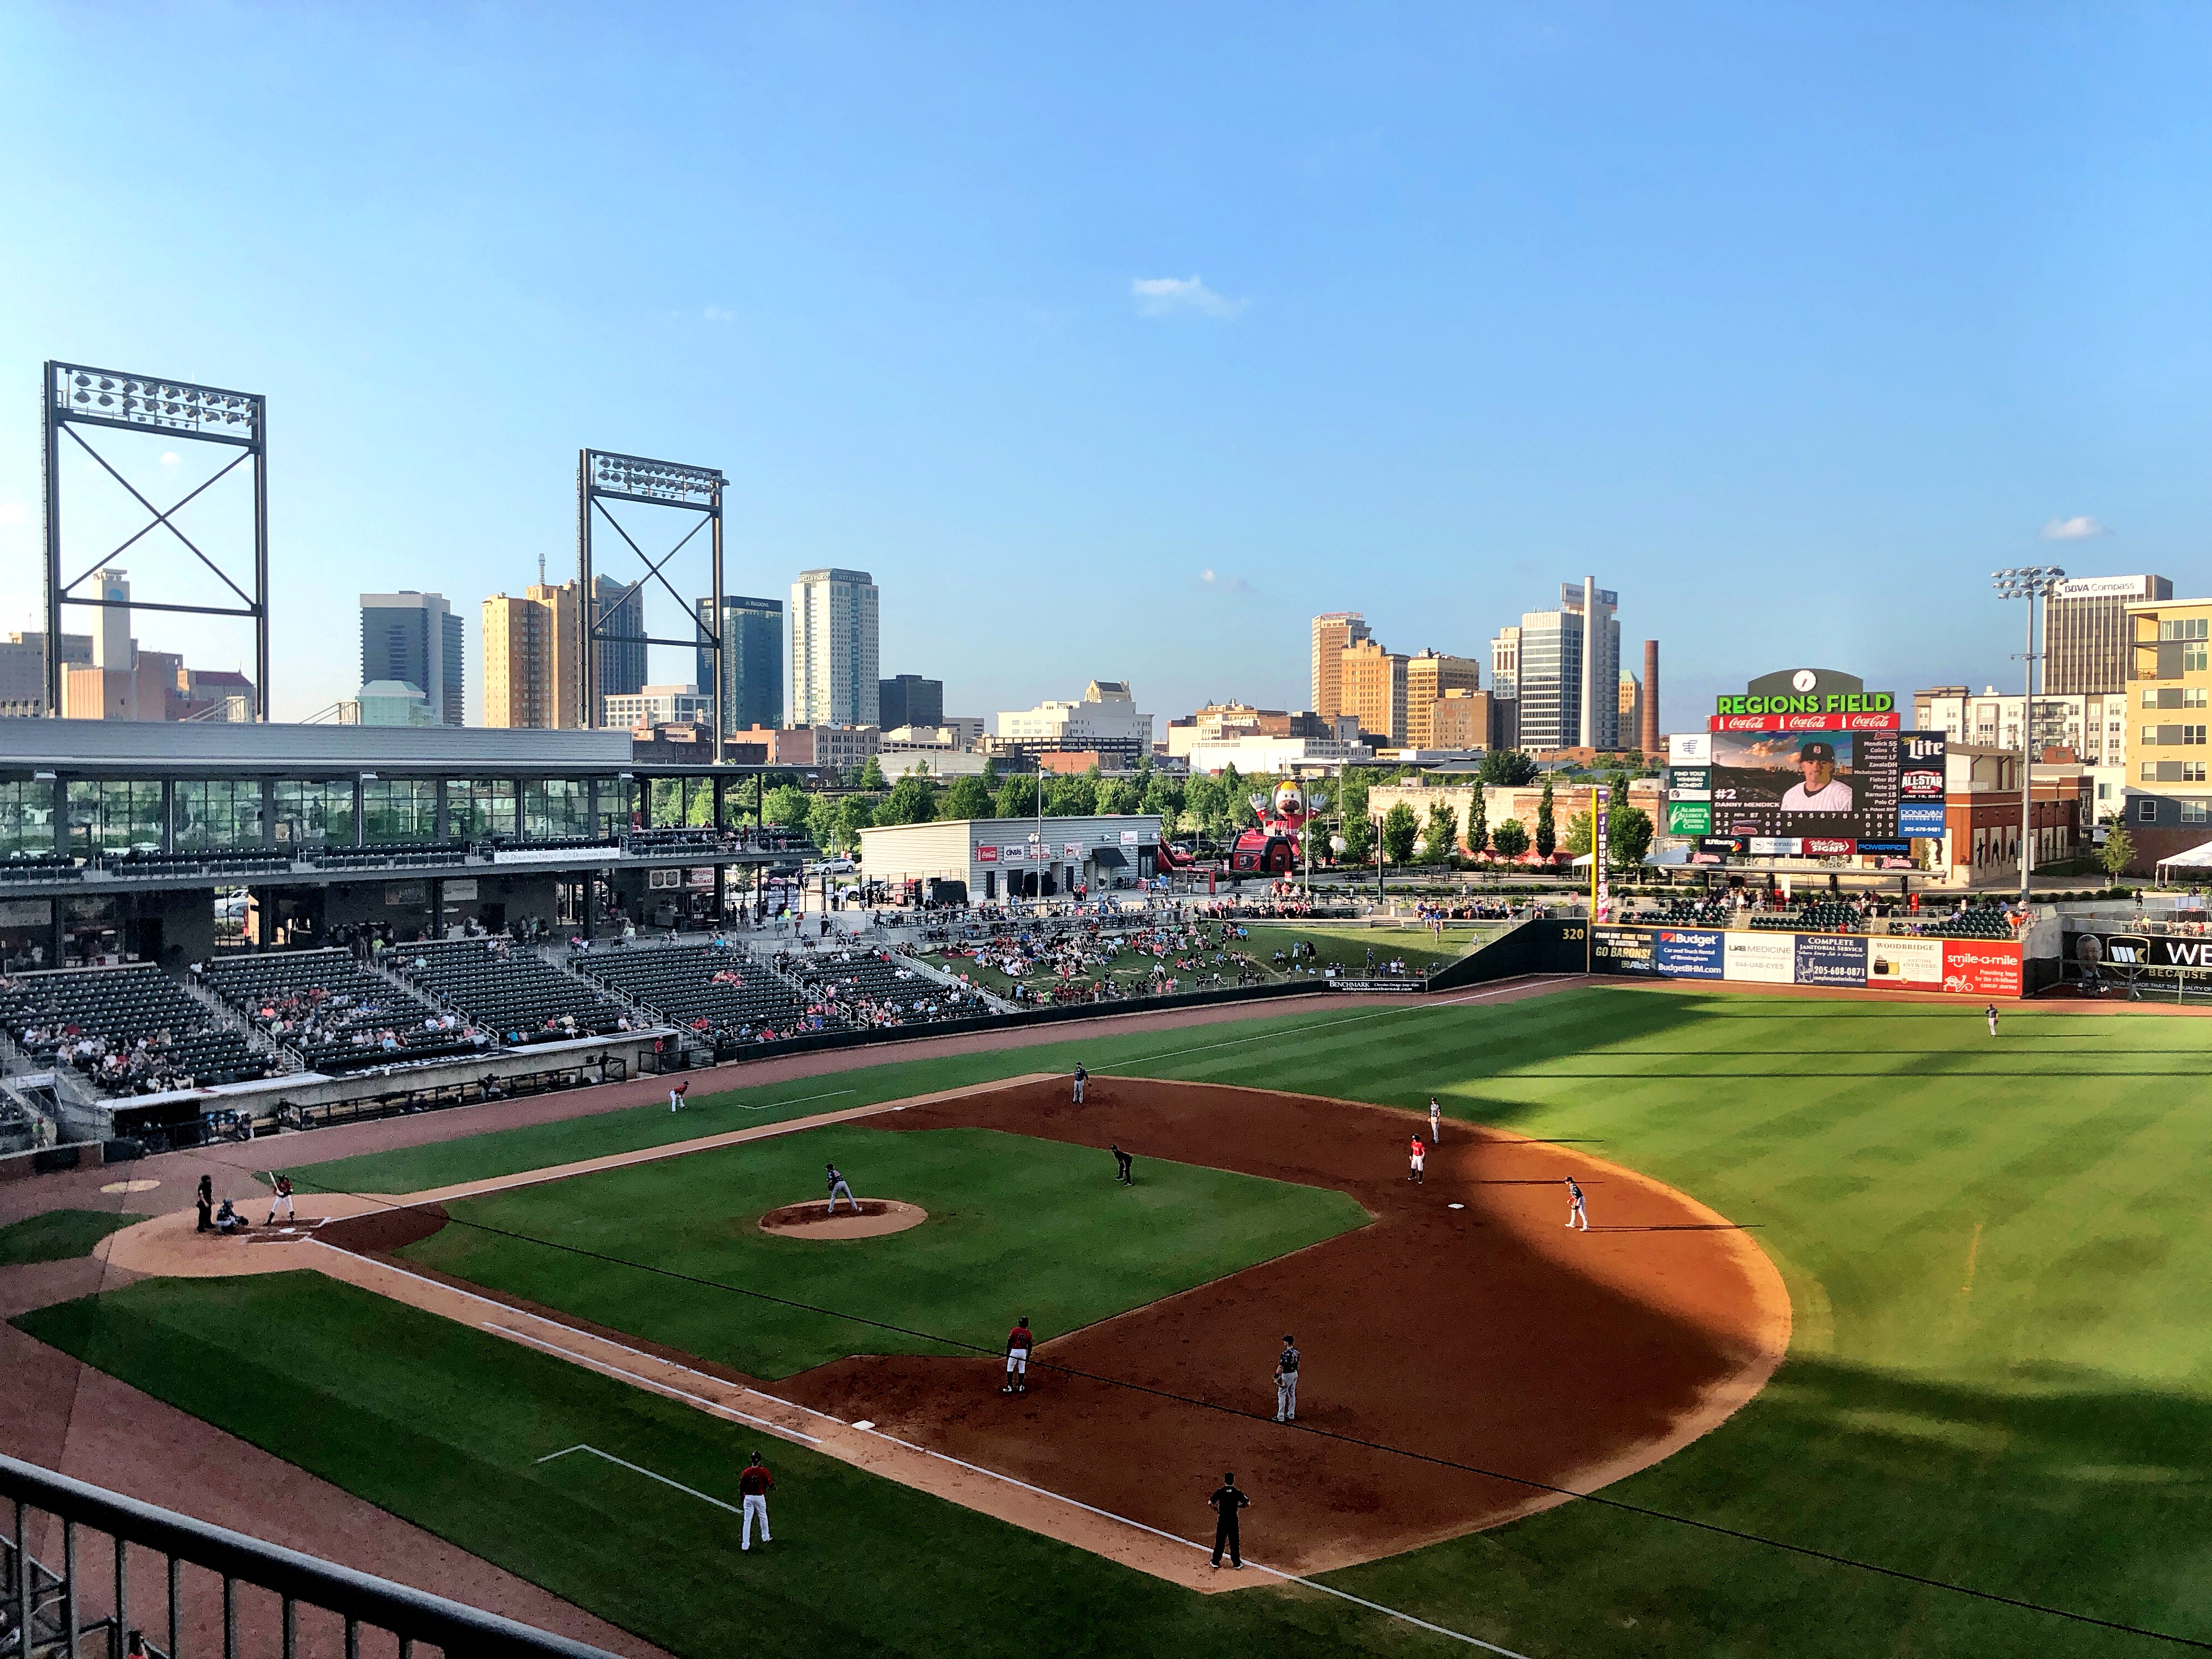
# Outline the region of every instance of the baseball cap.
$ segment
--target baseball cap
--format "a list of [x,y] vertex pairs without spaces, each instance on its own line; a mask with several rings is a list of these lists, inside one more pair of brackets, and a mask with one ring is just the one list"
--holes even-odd
[[1836,757],[1832,744],[1826,741],[1808,741],[1800,747],[1800,760],[1835,762]]

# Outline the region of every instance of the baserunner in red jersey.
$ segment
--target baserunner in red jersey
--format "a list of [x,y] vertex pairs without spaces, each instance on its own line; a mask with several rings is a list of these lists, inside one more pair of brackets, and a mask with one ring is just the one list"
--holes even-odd
[[1009,1333],[1006,1340],[1006,1383],[1001,1389],[1002,1394],[1026,1394],[1025,1373],[1032,1338],[1027,1316],[1023,1316]]

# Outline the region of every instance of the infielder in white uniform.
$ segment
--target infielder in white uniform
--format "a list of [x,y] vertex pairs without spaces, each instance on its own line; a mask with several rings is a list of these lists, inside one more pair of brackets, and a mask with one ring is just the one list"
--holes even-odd
[[1434,1146],[1440,1138],[1440,1109],[1437,1098],[1432,1095],[1428,1103],[1428,1112],[1431,1128],[1430,1145]]
[[1583,1191],[1571,1176],[1565,1179],[1571,1200],[1570,1217],[1566,1225],[1569,1229],[1577,1229],[1586,1231],[1589,1228]]
[[1297,1379],[1300,1356],[1289,1334],[1283,1338],[1284,1346],[1279,1358],[1274,1376],[1277,1396],[1277,1410],[1275,1420],[1279,1423],[1295,1420]]

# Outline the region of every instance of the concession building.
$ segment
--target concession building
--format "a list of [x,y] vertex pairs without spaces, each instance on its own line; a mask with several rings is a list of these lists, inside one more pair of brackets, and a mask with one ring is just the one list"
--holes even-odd
[[992,902],[1012,897],[1047,897],[1071,893],[1078,884],[1093,892],[1152,878],[1156,871],[1162,821],[1157,814],[955,820],[861,829],[861,872],[872,881],[920,884],[920,896],[934,902]]

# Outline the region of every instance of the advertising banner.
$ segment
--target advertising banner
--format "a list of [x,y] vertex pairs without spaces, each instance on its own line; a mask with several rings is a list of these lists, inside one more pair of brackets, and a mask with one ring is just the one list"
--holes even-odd
[[1668,799],[1709,799],[1711,783],[1711,769],[1707,767],[1679,767],[1669,769],[1667,781]]
[[1069,842],[1063,843],[1062,853],[1064,859],[1072,861],[1079,861],[1083,855],[1083,848],[1080,843]]
[[1829,732],[1896,731],[1900,728],[1901,717],[1894,713],[1882,714],[1832,714],[1767,715],[1717,715],[1709,718],[1710,732],[1772,732],[1789,733]]
[[1742,844],[1735,840],[1707,836],[1701,838],[1691,858],[1691,863],[1702,865],[1723,863],[1730,857],[1740,855],[1743,850]]
[[1935,991],[1945,988],[1944,941],[1934,939],[1879,937],[1869,940],[1869,983],[1879,988]]
[[1802,838],[1801,844],[1802,855],[1811,857],[1849,856],[1857,849],[1859,843],[1850,838],[1808,836]]
[[2018,997],[2022,986],[2022,952],[2021,944],[2012,941],[1943,939],[1944,957],[1943,990],[1964,994]]
[[1028,855],[1029,848],[1025,846],[1003,846],[1000,850],[1002,860],[1009,864],[1024,861]]
[[1703,766],[1709,763],[1711,756],[1711,740],[1709,733],[1677,733],[1668,737],[1668,761],[1672,766]]
[[1723,979],[1726,933],[1712,930],[1659,929],[1654,940],[1654,957],[1656,972],[1668,976],[1711,979]]
[[1897,825],[1899,836],[1908,838],[1942,839],[1946,831],[1944,806],[1940,803],[1900,803]]
[[1795,936],[1787,933],[1753,933],[1730,932],[1724,936],[1724,978],[1729,981],[1775,984],[1794,984],[1796,963]]
[[1651,932],[1643,929],[1601,926],[1592,928],[1592,960],[1594,971],[1645,975],[1656,972]]
[[1702,837],[1710,834],[1711,828],[1711,808],[1709,801],[1677,801],[1668,803],[1666,834],[1671,836]]
[[1796,942],[1795,975],[1796,983],[1817,986],[1863,988],[1868,981],[1868,940],[1863,935],[1793,934]]
[[982,864],[996,864],[999,860],[999,848],[994,846],[982,846],[975,848],[974,855],[975,862]]
[[1752,836],[1748,838],[1748,850],[1751,856],[1797,856],[1802,844],[1797,838]]
[[478,898],[478,883],[477,878],[449,878],[445,882],[444,896],[448,902],[471,902]]
[[2095,977],[2101,969],[2124,980],[2149,974],[2166,979],[2200,980],[2212,975],[2212,939],[2115,932],[2068,933],[2063,948],[2068,957],[2081,965],[2085,977]]

